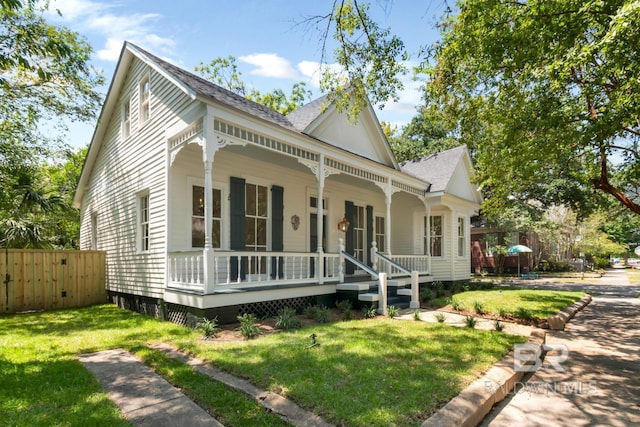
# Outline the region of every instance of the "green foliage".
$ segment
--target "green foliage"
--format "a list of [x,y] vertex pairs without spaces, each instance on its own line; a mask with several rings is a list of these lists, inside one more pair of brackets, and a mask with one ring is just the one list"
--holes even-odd
[[217,317],[210,319],[203,317],[198,321],[197,326],[198,329],[201,330],[206,338],[215,337],[215,336],[219,330]]
[[237,319],[240,323],[238,330],[242,336],[248,339],[254,338],[262,333],[257,323],[257,319],[254,314],[249,313],[245,313],[245,314],[237,316]]
[[468,315],[465,318],[465,323],[467,327],[472,329],[476,327],[477,321],[477,319],[472,316]]
[[431,290],[428,289],[428,288],[424,288],[420,290],[420,298],[421,302],[428,303],[433,297]]
[[373,306],[364,306],[366,307],[362,307],[363,316],[366,318],[372,318],[376,317],[377,313],[376,312],[376,308]]
[[635,141],[640,132],[637,115],[640,104],[640,63],[635,60],[634,47],[640,43],[640,31],[635,23],[640,19],[640,4],[633,1],[605,2],[598,0],[584,0],[577,8],[572,0],[549,2],[497,2],[490,0],[466,0],[459,3],[459,13],[442,22],[442,42],[433,49],[434,61],[428,62],[423,70],[428,79],[425,97],[429,111],[439,111],[458,127],[458,134],[475,152],[479,180],[486,198],[485,211],[497,212],[514,203],[526,204],[535,199],[545,206],[564,204],[580,212],[589,212],[597,201],[591,190],[602,190],[636,213],[640,213],[640,207],[634,202],[633,189],[637,187],[639,155]]
[[0,239],[3,245],[26,248],[55,247],[73,247],[72,241],[77,239],[77,212],[69,203],[72,192],[62,181],[76,178],[71,172],[67,178],[57,174],[55,170],[62,167],[59,159],[75,163],[74,154],[64,155],[63,137],[66,131],[63,118],[86,121],[94,118],[102,97],[94,89],[103,83],[103,78],[89,66],[91,47],[76,33],[66,28],[49,24],[44,17],[47,3],[26,0],[4,2],[0,11],[0,113],[0,226]]
[[499,307],[497,310],[498,313],[500,317],[505,318],[509,316],[509,312],[506,308],[502,307]]
[[[383,106],[388,100],[398,100],[398,93],[403,87],[400,77],[408,71],[404,63],[408,56],[403,43],[397,36],[391,35],[389,29],[380,28],[370,17],[368,13],[369,5],[351,0],[343,0],[334,3],[334,7],[330,14],[311,19],[311,24],[327,30],[321,37],[327,39],[331,30],[338,45],[334,52],[335,60],[342,68],[336,72],[334,67],[323,66],[320,84],[321,91],[329,93],[328,101],[340,111],[345,111],[352,121],[356,121],[360,113],[370,100],[372,104]],[[329,56],[323,50],[322,55],[323,60]]]
[[434,315],[438,323],[443,323],[445,322],[447,317],[445,313],[441,312],[439,312]]
[[269,93],[262,93],[254,88],[248,89],[245,83],[242,79],[242,74],[238,69],[236,63],[236,57],[230,56],[225,58],[219,57],[214,59],[208,64],[201,62],[195,69],[202,77],[216,84],[248,99],[285,115],[302,106],[311,96],[311,91],[306,87],[306,83],[302,82],[298,82],[294,84],[288,97],[282,89],[276,89]]
[[275,328],[285,330],[297,329],[301,327],[302,323],[298,317],[295,310],[289,307],[285,307],[278,312],[276,319]]
[[419,321],[421,320],[420,315],[420,310],[416,309],[413,312],[413,318],[415,321]]
[[481,315],[485,314],[485,311],[483,303],[479,301],[474,301],[473,304],[474,310],[476,314]]
[[451,304],[452,308],[456,311],[461,311],[463,307],[459,299],[455,298],[451,298]]
[[387,307],[387,313],[388,317],[393,318],[398,316],[400,311],[401,310],[397,307],[393,305]]
[[498,320],[495,320],[494,325],[494,329],[499,332],[500,332],[504,329],[504,325]]
[[342,300],[340,301],[336,301],[336,306],[343,316],[343,320],[351,320],[352,318],[352,305],[351,301],[347,300]]
[[531,310],[528,309],[524,307],[519,307],[514,311],[513,315],[517,318],[524,320],[528,320],[526,321],[532,320],[535,318],[531,311]]
[[306,307],[304,311],[304,315],[311,319],[313,319],[319,323],[327,323],[331,321],[331,312],[326,306],[322,305],[318,305],[316,306],[310,306]]

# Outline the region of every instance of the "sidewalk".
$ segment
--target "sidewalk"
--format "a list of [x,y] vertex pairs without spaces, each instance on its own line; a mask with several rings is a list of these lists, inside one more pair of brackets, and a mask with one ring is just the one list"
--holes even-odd
[[[566,371],[560,372],[550,366],[544,366],[517,385],[516,390],[500,404],[494,408],[480,425],[493,427],[514,426],[579,426],[596,425],[619,426],[640,425],[640,329],[637,324],[640,317],[640,299],[636,297],[640,289],[630,285],[623,270],[610,270],[601,279],[601,283],[592,286],[603,292],[569,322],[564,331],[547,331],[547,345],[566,345],[568,352],[566,360],[559,365]],[[547,362],[558,355],[551,353],[547,355]],[[550,288],[553,284],[544,284],[545,288]],[[566,288],[567,284],[560,284],[559,288]]]

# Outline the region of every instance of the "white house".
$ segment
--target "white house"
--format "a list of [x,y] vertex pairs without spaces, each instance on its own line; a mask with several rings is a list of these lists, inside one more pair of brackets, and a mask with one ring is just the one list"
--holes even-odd
[[472,166],[465,146],[399,166],[370,105],[354,124],[320,98],[285,116],[239,96],[175,66],[130,43],[125,43],[91,143],[73,203],[81,210],[81,248],[107,251],[107,284],[110,298],[119,305],[183,323],[189,313],[233,321],[238,313],[270,314],[285,305],[298,309],[313,303],[333,304],[337,292],[352,293],[355,300],[378,304],[380,310],[402,295],[415,307],[420,283],[462,281],[470,276],[470,217],[478,212],[482,196],[470,182]]

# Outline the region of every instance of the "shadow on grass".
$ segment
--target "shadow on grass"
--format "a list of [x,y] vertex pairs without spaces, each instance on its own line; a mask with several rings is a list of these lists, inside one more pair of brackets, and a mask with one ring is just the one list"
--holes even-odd
[[37,426],[67,425],[116,426],[130,426],[129,422],[124,419],[117,408],[102,391],[101,387],[90,373],[76,360],[32,361],[21,363],[10,362],[3,358],[0,362],[2,382],[0,386],[0,416],[4,425],[18,426],[22,425]]
[[[385,319],[376,319],[310,327],[297,331],[278,334],[240,345],[232,343],[202,351],[215,365],[249,379],[267,389],[280,392],[290,397],[304,407],[310,408],[328,421],[340,425],[413,425],[425,419],[458,393],[472,380],[502,357],[521,339],[489,331],[455,328],[450,326]],[[311,332],[316,334],[318,346],[309,347]]]

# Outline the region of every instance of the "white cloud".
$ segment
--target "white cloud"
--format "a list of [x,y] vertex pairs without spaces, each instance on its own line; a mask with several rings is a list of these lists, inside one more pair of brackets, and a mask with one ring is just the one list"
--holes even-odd
[[296,70],[288,60],[276,54],[265,53],[241,56],[237,59],[241,61],[257,67],[249,72],[251,74],[265,77],[289,79],[295,79],[300,77]]
[[102,46],[94,45],[98,59],[108,61],[116,61],[125,40],[135,43],[148,50],[158,53],[167,55],[172,53],[176,43],[169,38],[159,36],[154,30],[154,25],[164,17],[154,13],[147,13],[119,14],[113,13],[113,8],[110,4],[89,0],[53,0],[51,4],[51,10],[59,10],[62,15],[62,20],[64,24],[83,33],[96,34],[104,39]]

